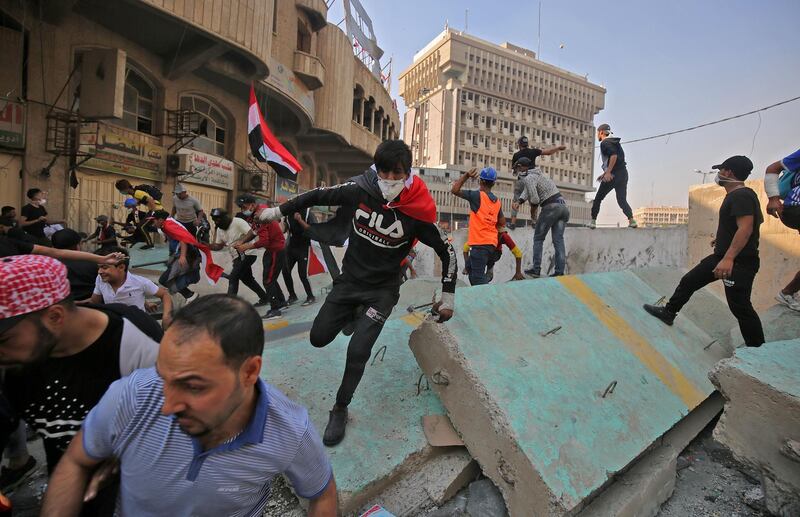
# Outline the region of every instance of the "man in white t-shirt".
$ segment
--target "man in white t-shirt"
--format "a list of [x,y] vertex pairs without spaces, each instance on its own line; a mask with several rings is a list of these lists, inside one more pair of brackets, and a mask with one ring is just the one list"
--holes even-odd
[[128,271],[129,258],[125,248],[109,248],[109,252],[123,253],[126,258],[113,265],[102,265],[98,267],[98,275],[93,293],[87,302],[97,304],[105,304],[116,303],[135,307],[145,312],[154,312],[157,306],[146,301],[146,297],[153,296],[161,298],[163,311],[162,325],[165,330],[171,321],[172,301],[168,291],[148,279]]
[[216,227],[214,242],[209,247],[216,252],[227,247],[233,259],[233,266],[231,272],[227,275],[229,281],[228,294],[237,295],[240,281],[253,291],[259,297],[259,301],[254,305],[258,307],[263,306],[270,302],[265,291],[252,274],[252,265],[257,259],[256,249],[247,250],[241,253],[236,250],[234,246],[242,243],[244,238],[251,229],[249,223],[238,217],[232,217],[225,209],[216,208],[211,211],[211,217]]

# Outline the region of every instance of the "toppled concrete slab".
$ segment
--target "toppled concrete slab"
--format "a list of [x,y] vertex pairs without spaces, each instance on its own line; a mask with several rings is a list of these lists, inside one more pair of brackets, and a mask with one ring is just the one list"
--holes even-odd
[[737,459],[761,474],[767,508],[771,513],[784,517],[800,515],[800,456],[794,452],[800,444],[800,339],[768,343],[761,347],[740,349],[734,357],[720,362],[709,375],[726,400],[725,409],[714,431],[714,437],[729,448]]
[[[640,305],[658,300],[660,293],[631,271],[543,279],[469,288],[469,296],[457,296],[455,318],[445,325],[422,324],[412,335],[410,345],[472,455],[502,492],[511,515],[559,515],[576,513],[618,473],[623,471],[714,391],[706,375],[722,352],[706,346],[713,339],[688,317],[679,318],[671,328],[643,312]],[[728,307],[717,297],[703,300],[711,312],[721,314]],[[490,299],[491,313],[485,311]]]
[[[444,409],[435,393],[425,387],[425,379],[419,384],[422,373],[407,345],[411,331],[425,319],[421,313],[408,314],[403,307],[396,307],[373,350],[373,355],[351,405],[346,437],[338,446],[326,449],[331,458],[339,492],[341,514],[348,515],[378,502],[396,516],[413,515],[419,510],[439,505],[474,478],[478,468],[464,448],[429,447],[421,424],[423,415],[444,415]],[[276,333],[268,332],[264,355],[263,376],[294,400],[308,408],[312,420],[320,434],[324,429],[343,373],[349,337],[341,335],[326,347],[317,350],[308,342],[306,330],[280,339],[271,339]],[[403,292],[410,292],[409,299],[422,295],[429,299],[435,287],[430,281],[412,281],[403,285]],[[310,318],[309,311],[292,309],[283,315],[289,329]]]

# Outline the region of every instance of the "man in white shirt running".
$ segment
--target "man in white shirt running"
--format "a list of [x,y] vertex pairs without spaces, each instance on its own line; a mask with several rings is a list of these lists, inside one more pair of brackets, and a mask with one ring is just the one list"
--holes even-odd
[[211,217],[216,227],[214,241],[209,247],[215,251],[219,251],[227,247],[233,259],[233,266],[231,272],[227,274],[229,282],[228,295],[238,295],[239,284],[240,280],[257,295],[260,300],[253,306],[258,307],[267,305],[269,301],[265,290],[254,277],[252,271],[252,266],[257,259],[256,249],[250,249],[243,252],[238,251],[233,247],[241,243],[251,229],[250,224],[240,217],[232,217],[224,208],[214,208],[211,212]]
[[116,303],[136,307],[145,312],[154,312],[158,305],[146,301],[146,297],[153,296],[161,299],[163,312],[162,325],[165,330],[171,322],[172,300],[168,291],[146,278],[132,273],[128,271],[129,258],[125,248],[109,248],[109,252],[123,253],[126,258],[113,265],[102,265],[98,267],[98,276],[95,283],[94,291],[87,303],[102,304]]

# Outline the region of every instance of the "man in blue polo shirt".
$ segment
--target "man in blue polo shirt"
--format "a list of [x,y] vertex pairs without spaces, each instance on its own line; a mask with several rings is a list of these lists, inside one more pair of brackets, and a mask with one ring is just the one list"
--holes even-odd
[[117,513],[127,515],[260,516],[268,502],[273,477],[284,473],[300,496],[310,499],[309,516],[335,516],[337,511],[336,487],[329,461],[306,410],[260,379],[264,338],[262,319],[251,305],[238,298],[226,295],[209,295],[201,298],[178,311],[161,343],[156,369],[142,369],[112,384],[100,402],[90,413],[50,479],[41,515],[78,515],[89,479],[100,462],[113,457],[119,460],[121,477]]

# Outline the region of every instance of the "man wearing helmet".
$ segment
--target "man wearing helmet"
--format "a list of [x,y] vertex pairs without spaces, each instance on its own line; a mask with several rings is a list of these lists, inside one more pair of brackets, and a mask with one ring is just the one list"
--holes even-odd
[[[456,196],[467,200],[470,205],[469,231],[467,243],[470,247],[469,258],[469,277],[471,285],[479,285],[488,283],[486,274],[489,261],[498,244],[498,229],[504,226],[505,222],[500,201],[491,191],[497,178],[497,171],[491,167],[486,167],[479,172],[474,168],[464,174],[452,185],[451,192]],[[462,190],[462,185],[470,178],[479,178],[479,190]]]

